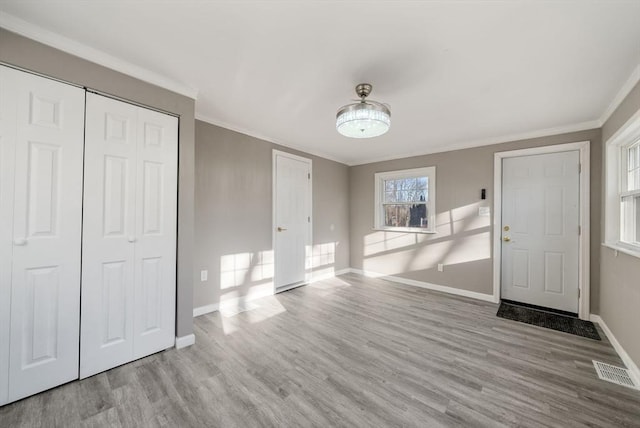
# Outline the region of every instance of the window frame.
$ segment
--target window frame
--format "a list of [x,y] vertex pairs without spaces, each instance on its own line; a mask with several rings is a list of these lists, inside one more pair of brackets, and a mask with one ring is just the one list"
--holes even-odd
[[[634,211],[635,219],[628,219],[625,215],[625,200],[630,198],[631,200],[640,197],[640,188],[629,191],[629,159],[628,155],[631,148],[636,147],[640,150],[640,131],[630,143],[620,145],[620,186],[619,190],[620,218],[620,230],[619,239],[621,244],[640,251],[640,240],[628,240],[625,236],[638,236],[637,231],[640,226],[640,221],[637,220],[639,214]],[[639,169],[637,165],[635,169]]]
[[[629,191],[627,185],[628,175],[628,150],[640,142],[640,109],[605,143],[605,237],[603,245],[624,253],[640,258],[640,242],[627,240],[625,238],[631,232],[625,227],[629,227],[628,222],[625,226],[624,207],[626,198],[640,196],[640,189]],[[632,226],[634,234],[640,225],[637,220]]]
[[[435,223],[436,215],[436,167],[434,166],[416,168],[392,171],[380,172],[374,174],[374,187],[375,191],[374,206],[374,230],[394,232],[415,233],[433,234],[437,232]],[[385,189],[384,186],[384,181],[394,179],[418,178],[419,177],[428,177],[428,185],[427,200],[425,204],[427,208],[428,228],[416,227],[398,227],[385,225],[384,198]]]

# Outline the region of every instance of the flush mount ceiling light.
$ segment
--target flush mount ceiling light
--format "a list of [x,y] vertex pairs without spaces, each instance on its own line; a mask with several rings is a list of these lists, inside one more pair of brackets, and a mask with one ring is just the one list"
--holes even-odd
[[339,133],[347,137],[354,138],[369,138],[379,136],[389,131],[391,114],[388,105],[365,99],[372,92],[372,84],[362,83],[357,85],[355,89],[357,94],[361,98],[360,102],[355,103],[344,106],[339,109],[336,116],[336,128]]

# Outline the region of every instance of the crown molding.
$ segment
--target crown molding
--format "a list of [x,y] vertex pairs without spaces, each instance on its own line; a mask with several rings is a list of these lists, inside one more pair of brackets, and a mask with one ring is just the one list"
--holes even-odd
[[339,163],[349,166],[347,162],[325,153],[310,150],[302,146],[286,142],[283,142],[237,126],[212,118],[204,116],[196,112],[195,119],[216,126],[235,132],[240,133],[255,138],[274,144],[278,145],[311,155],[319,157]]
[[638,64],[631,73],[629,77],[612,100],[599,119],[602,127],[606,122],[625,99],[640,80],[640,64]]
[[599,128],[601,125],[599,119],[575,124],[550,128],[523,133],[513,134],[483,139],[460,142],[450,144],[440,145],[427,150],[396,155],[385,157],[371,158],[347,164],[353,166],[400,159],[459,150],[486,146],[524,140],[582,131]]
[[154,85],[193,99],[197,98],[198,91],[184,84],[157,73],[118,58],[94,48],[43,28],[6,13],[0,11],[0,27],[28,38],[97,64],[125,74]]

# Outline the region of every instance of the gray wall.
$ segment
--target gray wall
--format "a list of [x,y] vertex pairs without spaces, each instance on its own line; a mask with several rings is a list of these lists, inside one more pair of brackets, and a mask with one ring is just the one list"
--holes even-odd
[[[600,315],[621,345],[637,365],[640,366],[640,333],[638,328],[640,324],[640,258],[620,253],[616,256],[615,251],[607,247],[602,247],[601,272]],[[603,126],[602,131],[603,139],[605,143],[636,111],[640,110],[640,83],[634,88]],[[605,147],[603,147],[602,157],[604,162]]]
[[245,297],[250,294],[266,293],[272,290],[272,265],[270,257],[272,253],[272,148],[300,155],[312,159],[313,181],[313,223],[314,271],[318,275],[349,268],[349,237],[348,166],[293,150],[197,120],[195,130],[196,139],[195,228],[196,232],[194,259],[196,271],[208,269],[208,280],[201,283],[198,272],[194,289],[194,308],[215,304],[224,300]]
[[[355,166],[350,169],[351,219],[350,242],[352,267],[434,284],[441,285],[487,294],[493,294],[492,262],[492,230],[490,218],[478,216],[478,206],[489,206],[493,211],[493,168],[494,152],[581,141],[590,141],[591,166],[591,311],[598,314],[599,300],[600,215],[601,191],[601,134],[599,129],[586,131],[421,156]],[[374,173],[379,172],[421,167],[436,166],[436,188],[437,234],[404,234],[372,230],[374,219]],[[487,189],[487,199],[483,202],[480,197],[482,187]],[[445,263],[444,272],[437,272],[437,263]]]
[[192,333],[192,313],[193,255],[194,159],[194,100],[65,53],[0,28],[0,61],[67,81],[180,115],[179,144],[179,182],[178,215],[177,326],[176,336],[184,336]]

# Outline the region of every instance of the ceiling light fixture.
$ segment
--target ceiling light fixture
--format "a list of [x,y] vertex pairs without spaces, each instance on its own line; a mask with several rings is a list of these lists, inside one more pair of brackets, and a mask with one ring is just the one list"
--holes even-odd
[[339,133],[347,137],[354,138],[369,138],[379,136],[387,132],[390,127],[390,118],[391,114],[388,105],[365,99],[372,92],[372,85],[367,83],[362,83],[357,85],[355,89],[357,94],[361,98],[360,102],[355,103],[344,106],[339,109],[336,116],[336,128]]

